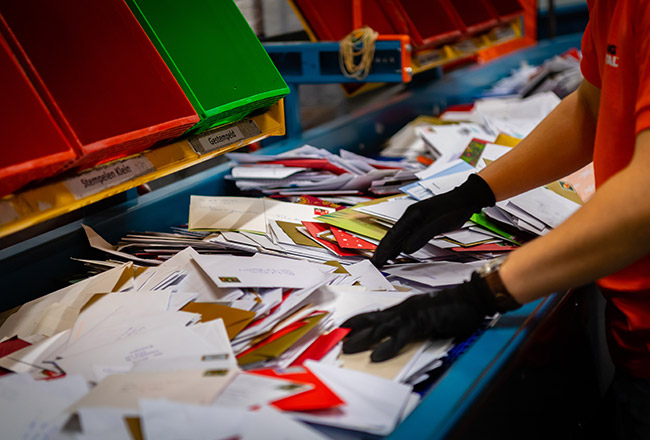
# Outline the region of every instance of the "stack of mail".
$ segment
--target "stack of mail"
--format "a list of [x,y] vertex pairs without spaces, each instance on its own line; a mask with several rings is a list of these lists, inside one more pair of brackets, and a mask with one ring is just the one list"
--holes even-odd
[[541,66],[530,66],[525,62],[509,76],[499,80],[485,95],[515,95],[521,97],[526,97],[534,94],[552,91],[559,97],[563,98],[572,92],[576,90],[583,78],[580,69],[581,54],[576,48],[547,60]]
[[428,127],[441,124],[442,120],[429,116],[421,115],[400,129],[399,131],[389,138],[385,146],[379,154],[384,157],[415,160],[424,157],[428,157],[427,145],[418,132],[418,128],[423,127]]
[[352,194],[368,191],[386,194],[390,191],[397,192],[397,188],[386,183],[392,181],[406,182],[415,180],[413,172],[422,168],[418,162],[398,161],[376,161],[342,149],[339,156],[325,150],[306,145],[279,155],[258,155],[242,153],[227,153],[228,158],[234,163],[231,174],[225,177],[235,181],[239,190],[266,194],[293,195],[309,194],[314,195],[325,194],[329,195]]

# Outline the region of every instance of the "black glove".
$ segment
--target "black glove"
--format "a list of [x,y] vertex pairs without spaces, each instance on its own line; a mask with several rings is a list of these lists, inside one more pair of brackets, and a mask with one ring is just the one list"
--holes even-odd
[[492,315],[499,310],[495,296],[481,276],[474,273],[469,281],[458,286],[433,293],[413,296],[398,304],[385,310],[360,314],[345,321],[341,326],[352,329],[343,344],[343,352],[347,354],[368,350],[377,344],[371,355],[372,362],[380,362],[396,356],[401,349],[410,342],[418,340],[469,336],[479,327],[485,316]]
[[421,248],[436,235],[460,228],[475,213],[480,212],[482,208],[495,205],[496,199],[488,184],[476,174],[472,174],[462,185],[446,193],[421,201],[410,206],[403,215],[380,242],[371,260],[376,267],[381,267],[390,259],[397,257],[401,252],[412,253]]

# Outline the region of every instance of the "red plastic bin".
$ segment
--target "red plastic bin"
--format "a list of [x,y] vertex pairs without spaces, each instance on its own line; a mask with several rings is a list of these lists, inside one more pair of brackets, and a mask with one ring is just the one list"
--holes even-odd
[[436,46],[447,43],[461,37],[463,33],[463,26],[458,16],[451,5],[445,0],[431,0],[426,2],[419,0],[394,0],[396,5],[401,9],[402,15],[406,17],[414,47],[419,49]]
[[42,100],[22,69],[4,37],[0,36],[0,82],[2,90],[2,104],[0,108],[0,130],[3,140],[2,156],[0,154],[0,197],[12,193],[29,182],[54,175],[77,157],[75,152],[58,126]]
[[79,153],[79,159],[74,166],[83,168],[142,151],[159,141],[177,137],[198,122],[199,118],[171,73],[123,0],[104,0],[98,1],[76,0],[57,1],[45,0],[0,1],[0,27],[4,26],[10,43],[30,78],[71,143]]
[[394,13],[395,9],[392,0],[361,0],[360,21],[355,27],[355,18],[353,8],[353,0],[332,0],[325,2],[321,0],[293,0],[294,5],[298,8],[319,41],[338,41],[342,39],[356,28],[367,25],[380,34],[384,35],[403,34],[408,34],[409,30],[402,16],[396,19]]
[[465,33],[470,34],[475,34],[484,31],[497,25],[500,20],[492,6],[485,0],[449,0],[459,17],[463,25]]
[[522,15],[524,12],[523,6],[521,4],[518,0],[488,0],[488,1],[496,12],[500,20],[504,22],[509,21],[517,16]]

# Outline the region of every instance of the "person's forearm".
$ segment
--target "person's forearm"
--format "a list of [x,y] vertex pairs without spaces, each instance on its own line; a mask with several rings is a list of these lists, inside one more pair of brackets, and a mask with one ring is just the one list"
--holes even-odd
[[587,83],[583,83],[579,90],[568,96],[523,140],[513,150],[485,168],[478,174],[489,184],[498,202],[531,189],[561,178],[579,169],[592,161],[594,139],[596,126],[595,115],[597,105],[595,95],[599,93],[598,89]]
[[650,252],[650,200],[646,189],[650,187],[650,173],[646,170],[650,159],[650,130],[638,136],[636,153],[630,165],[601,186],[591,199],[558,228],[511,253],[501,267],[500,274],[505,286],[517,301],[524,303],[550,293],[582,285],[622,269]]

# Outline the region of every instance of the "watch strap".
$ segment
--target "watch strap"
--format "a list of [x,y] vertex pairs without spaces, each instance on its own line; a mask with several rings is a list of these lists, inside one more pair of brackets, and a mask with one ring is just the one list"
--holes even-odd
[[514,310],[522,306],[517,302],[504,285],[500,276],[498,268],[496,270],[492,270],[482,276],[483,279],[494,296],[497,309],[500,313],[507,311]]

